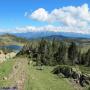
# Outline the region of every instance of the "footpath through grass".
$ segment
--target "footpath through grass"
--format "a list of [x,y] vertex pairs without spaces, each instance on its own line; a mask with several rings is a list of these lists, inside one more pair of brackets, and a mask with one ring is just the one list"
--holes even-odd
[[[11,86],[11,84],[13,81],[15,79],[11,79],[12,81],[8,80],[8,76],[10,76],[10,73],[12,77],[12,74],[13,67],[17,66],[18,65],[19,65],[17,69],[15,69],[15,72],[16,74],[13,74],[14,75],[16,76],[14,77],[13,78],[17,77],[16,78],[17,80],[15,81],[19,80],[19,76],[20,77],[25,74],[22,73],[25,71],[27,73],[25,77],[25,89],[23,90],[75,90],[72,85],[69,81],[68,79],[64,78],[60,78],[56,75],[55,75],[50,72],[54,69],[52,68],[54,67],[44,66],[44,69],[42,70],[37,70],[37,67],[32,65],[28,65],[27,61],[26,63],[27,59],[25,58],[19,58],[17,59],[16,57],[16,59],[5,61],[4,63],[0,64],[0,87],[1,87]],[[90,73],[90,68],[84,67],[82,67],[81,65],[80,70],[83,70]],[[7,77],[7,80],[5,80],[2,78]],[[16,71],[18,71],[19,70],[20,72],[17,74]],[[23,68],[22,70],[18,68]],[[23,78],[25,76],[21,77]]]
[[70,85],[69,81],[65,78],[58,78],[55,74],[54,76],[51,72],[53,68],[51,67],[44,67],[44,69],[42,70],[37,70],[37,67],[36,66],[32,66],[32,65],[27,68],[29,68],[28,73],[28,78],[26,84],[25,90],[74,90],[73,86]]

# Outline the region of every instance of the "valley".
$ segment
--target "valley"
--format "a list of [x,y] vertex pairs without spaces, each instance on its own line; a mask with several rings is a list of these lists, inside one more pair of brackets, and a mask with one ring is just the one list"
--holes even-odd
[[[1,51],[0,56],[0,89],[3,88],[6,90],[12,89],[15,90],[89,90],[89,85],[88,85],[85,83],[83,83],[84,87],[81,86],[80,83],[76,83],[77,78],[75,79],[71,78],[73,77],[67,78],[63,73],[59,72],[58,74],[53,74],[52,71],[56,68],[59,70],[58,66],[62,67],[63,66],[65,68],[67,65],[67,70],[68,72],[68,67],[74,68],[78,72],[82,73],[83,75],[90,75],[90,69],[89,62],[82,64],[84,61],[79,61],[78,63],[76,62],[73,66],[71,61],[64,59],[68,56],[64,53],[68,53],[66,49],[60,49],[62,47],[59,47],[61,45],[64,48],[65,48],[64,43],[66,43],[66,48],[69,49],[70,45],[70,44],[72,41],[72,39],[67,41],[67,39],[61,39],[59,40],[54,38],[50,39],[51,38],[47,39],[31,40],[23,40],[23,42],[20,41],[16,39],[18,37],[13,36],[9,35],[9,36],[6,35],[1,38],[5,38],[7,36],[9,39],[9,43],[6,41],[8,40],[1,41],[8,43],[8,44],[4,44],[0,46]],[[83,43],[81,44],[77,44],[79,49],[81,50],[80,55],[82,55],[83,57],[83,54],[87,53],[90,47],[90,43],[86,44],[86,42],[82,42]],[[58,54],[58,49],[63,51],[59,51],[60,55],[66,55],[67,56],[62,57],[60,56],[57,58]],[[53,59],[53,53],[54,52],[57,52],[57,53],[54,54],[57,54],[56,59]],[[17,42],[16,45],[13,41],[12,36],[16,41]],[[53,49],[51,48],[52,46],[50,45],[56,45]],[[78,60],[82,60],[80,56]],[[53,50],[53,52],[49,51],[47,50]],[[64,60],[65,64],[63,64],[63,62]],[[79,73],[74,72],[77,74]],[[75,41],[74,41],[74,42],[78,43]],[[63,60],[62,63],[61,60]],[[89,78],[87,76],[85,77]],[[21,37],[20,39],[22,40]],[[45,45],[45,50],[44,48]],[[78,40],[80,41],[80,39]],[[43,49],[42,47],[43,45]],[[59,59],[60,57],[61,59]],[[84,60],[84,58],[82,59]],[[81,40],[82,41],[82,38]],[[44,50],[46,51],[43,51]],[[44,55],[46,56],[43,56]],[[87,65],[89,66],[86,66]]]

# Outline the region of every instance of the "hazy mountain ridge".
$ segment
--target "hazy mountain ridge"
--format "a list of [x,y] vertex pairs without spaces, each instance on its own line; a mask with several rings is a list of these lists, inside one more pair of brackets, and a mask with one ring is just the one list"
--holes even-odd
[[69,42],[75,41],[81,43],[90,43],[90,35],[88,34],[89,35],[77,33],[71,33],[67,32],[69,33],[62,32],[58,33],[60,32],[49,32],[43,31],[45,32],[33,32],[21,33],[17,33],[13,34],[19,37],[23,37],[27,39],[31,40],[35,39],[33,40],[40,40],[41,38],[48,39],[52,40],[54,38],[58,40],[63,40]]
[[[69,36],[71,35],[68,35],[72,33],[61,33],[47,32],[37,32],[39,33],[35,32],[30,32],[26,33],[21,33],[7,34],[0,35],[0,44],[1,46],[6,45],[14,45],[23,44],[30,40],[39,40],[42,38],[50,40],[55,39],[59,40],[63,40],[67,42],[70,42],[75,41],[81,43],[90,43],[90,38],[88,37],[89,38],[82,36],[80,38],[80,35],[74,36],[76,35]],[[74,32],[73,34],[75,34]],[[29,40],[27,40],[28,38]]]
[[28,40],[20,37],[14,36],[16,35],[8,34],[2,34],[4,35],[0,35],[0,46],[9,45],[22,45],[28,41]]
[[29,39],[35,39],[43,37],[55,36],[59,36],[57,37],[61,36],[62,38],[62,36],[68,38],[68,37],[71,38],[85,38],[90,39],[90,35],[88,34],[83,34],[77,33],[63,32],[50,32],[44,31],[42,32],[33,32],[19,33],[14,33],[14,35],[21,37],[23,37]]

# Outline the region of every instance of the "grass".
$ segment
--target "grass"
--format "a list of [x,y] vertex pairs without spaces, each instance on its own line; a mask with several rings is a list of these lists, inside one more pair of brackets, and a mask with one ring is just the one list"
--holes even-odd
[[79,67],[81,71],[82,72],[88,74],[90,74],[90,67],[86,67],[82,65],[80,66]]
[[39,70],[35,69],[38,67],[30,66],[29,67],[28,74],[28,78],[26,84],[25,90],[74,90],[74,88],[70,85],[69,80],[68,82],[66,78],[58,78],[55,74],[54,76],[51,72],[53,68],[51,67],[44,67],[44,70]]
[[[32,65],[27,65],[29,64],[25,65],[26,71],[28,76],[27,77],[25,81],[26,81],[25,84],[25,89],[23,90],[74,90],[74,89],[70,82],[65,78],[60,78],[56,75],[52,74],[51,72],[53,69],[53,67],[48,66],[44,66],[44,69],[42,70],[37,70],[37,67]],[[3,77],[6,77],[4,76],[8,77],[12,71],[13,65],[15,64],[16,60],[14,59],[12,60],[8,60],[1,64],[0,65],[0,87],[1,87],[11,86],[11,82],[13,82],[8,80],[3,80]],[[81,66],[79,67],[82,72],[90,74],[90,68],[88,67]],[[22,60],[20,57],[19,60]]]
[[8,76],[12,70],[13,64],[14,66],[14,61],[12,60],[8,60],[6,61],[1,64],[0,65],[0,86],[5,86],[9,84],[9,81],[7,80],[3,80],[3,78]]

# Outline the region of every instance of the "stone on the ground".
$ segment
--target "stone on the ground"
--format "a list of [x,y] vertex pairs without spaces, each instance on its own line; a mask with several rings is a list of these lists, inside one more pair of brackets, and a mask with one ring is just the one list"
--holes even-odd
[[3,77],[3,80],[7,80],[7,77]]
[[54,68],[53,72],[52,70],[53,73],[58,75],[59,77],[59,73],[61,76],[61,72],[65,77],[69,78],[73,78],[73,79],[77,84],[78,82],[81,86],[85,87],[84,86],[90,85],[90,75],[82,74],[80,70],[78,69],[80,68],[74,68],[67,66],[59,66],[55,68]]

